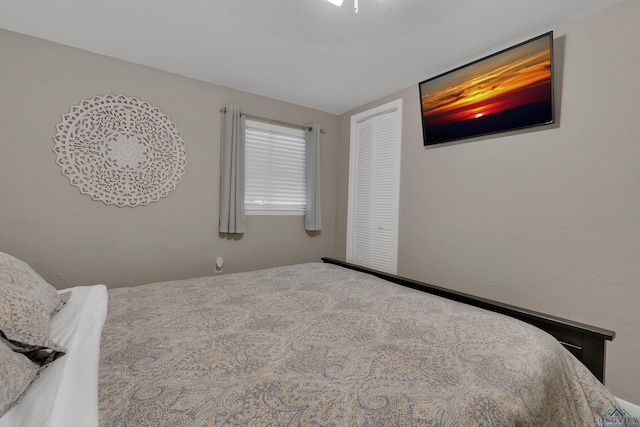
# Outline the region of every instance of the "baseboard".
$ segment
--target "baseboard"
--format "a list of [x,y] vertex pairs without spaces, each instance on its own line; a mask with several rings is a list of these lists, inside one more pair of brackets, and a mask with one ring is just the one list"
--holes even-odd
[[640,406],[635,404],[616,397],[616,399],[620,406],[628,412],[632,416],[636,417],[640,417]]

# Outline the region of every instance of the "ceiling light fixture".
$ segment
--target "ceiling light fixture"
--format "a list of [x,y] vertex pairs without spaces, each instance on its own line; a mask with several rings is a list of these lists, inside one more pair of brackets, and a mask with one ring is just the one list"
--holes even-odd
[[[343,2],[343,0],[327,0],[327,1],[336,6],[341,6]],[[358,11],[358,0],[354,0],[354,11],[357,15]]]

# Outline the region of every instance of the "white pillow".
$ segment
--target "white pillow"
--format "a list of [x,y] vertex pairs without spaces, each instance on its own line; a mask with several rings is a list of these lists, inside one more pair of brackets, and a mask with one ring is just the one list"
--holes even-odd
[[98,375],[100,340],[103,325],[106,318],[108,294],[105,285],[95,285],[65,289],[59,293],[71,291],[71,298],[51,320],[51,339],[66,347],[68,352],[50,364],[32,384],[16,405],[0,419],[0,427],[98,427]]

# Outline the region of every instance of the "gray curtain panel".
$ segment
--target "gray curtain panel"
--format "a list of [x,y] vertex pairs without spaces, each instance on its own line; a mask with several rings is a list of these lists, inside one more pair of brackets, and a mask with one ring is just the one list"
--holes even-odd
[[224,116],[222,146],[221,165],[220,209],[219,232],[224,233],[244,233],[245,229],[244,194],[245,152],[245,119],[237,105],[228,105]]
[[320,127],[318,123],[313,124],[305,130],[306,146],[306,200],[305,229],[309,231],[317,231],[321,230],[321,202],[320,179],[320,147],[319,143],[320,135]]

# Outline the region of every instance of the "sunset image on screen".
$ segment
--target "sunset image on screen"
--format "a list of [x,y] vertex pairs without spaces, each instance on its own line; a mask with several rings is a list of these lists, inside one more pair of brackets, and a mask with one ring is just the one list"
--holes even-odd
[[551,33],[521,45],[454,71],[420,83],[425,144],[430,144],[551,122],[553,120],[552,110]]

